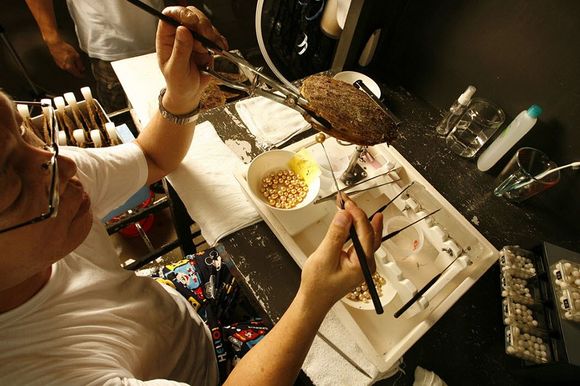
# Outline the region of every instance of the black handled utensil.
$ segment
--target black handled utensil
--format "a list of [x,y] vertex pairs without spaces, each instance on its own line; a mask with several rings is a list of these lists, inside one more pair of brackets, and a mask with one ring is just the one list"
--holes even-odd
[[396,195],[384,205],[382,206],[378,209],[370,216],[369,215],[369,219],[370,221],[375,214],[382,212],[400,196],[412,186],[414,185],[415,181],[413,181],[404,188]]
[[438,212],[441,208],[439,208],[428,214],[419,219],[416,220],[400,229],[393,231],[382,237],[381,241],[383,242],[397,235],[401,232],[410,227],[430,216]]
[[[413,181],[408,185],[400,192],[388,202],[375,211],[375,212],[367,218],[370,222],[374,216],[375,215],[382,212],[383,211],[400,196],[414,184],[415,182]],[[350,236],[347,240],[347,243],[350,239]]]
[[[153,15],[173,26],[178,27],[182,25],[179,22],[172,18],[163,14],[163,13],[152,7],[138,0],[127,0],[127,1],[140,8],[148,13]],[[194,38],[204,45],[206,48],[214,50],[221,54],[224,52],[224,49],[220,47],[215,43],[196,32],[188,28]]]
[[377,98],[375,94],[365,85],[363,81],[359,79],[353,83],[354,86],[360,89],[368,95],[378,107],[382,110],[394,121],[395,125],[400,125],[401,121],[396,115],[389,110],[379,98]]
[[428,289],[432,287],[435,283],[442,275],[461,255],[456,257],[453,261],[438,274],[436,275],[424,286],[406,303],[398,310],[392,315],[396,318],[398,318],[417,301]]

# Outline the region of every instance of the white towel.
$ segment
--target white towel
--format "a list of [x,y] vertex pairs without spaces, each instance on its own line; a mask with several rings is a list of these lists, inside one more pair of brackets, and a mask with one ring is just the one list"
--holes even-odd
[[310,128],[310,124],[304,119],[300,113],[295,110],[280,103],[278,103],[264,97],[259,96],[239,101],[235,105],[236,111],[249,130],[255,137],[258,145],[266,148],[274,145],[278,145],[296,135]]
[[302,367],[304,371],[316,386],[334,386],[338,385],[361,386],[371,385],[381,379],[394,375],[394,372],[382,373],[367,359],[348,331],[339,320],[332,309],[327,315],[319,331],[325,338],[329,340],[370,376],[365,375],[345,359],[320,337],[316,336]]
[[260,218],[254,207],[247,199],[232,173],[240,168],[243,163],[221,140],[211,123],[206,121],[196,125],[193,141],[186,156],[179,167],[167,177],[181,199],[192,219],[199,224],[203,236],[207,243],[211,246],[224,237],[251,224],[258,222]]

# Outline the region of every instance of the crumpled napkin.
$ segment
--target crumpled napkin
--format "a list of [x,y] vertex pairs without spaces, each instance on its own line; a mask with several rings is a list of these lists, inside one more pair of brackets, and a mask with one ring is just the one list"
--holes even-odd
[[243,163],[228,146],[223,143],[211,123],[206,121],[201,123],[196,126],[192,143],[187,154],[179,167],[167,177],[170,182],[183,202],[190,216],[200,227],[202,235],[209,245],[213,246],[222,238],[238,230],[255,223],[261,220],[253,205],[249,202],[238,183],[233,175],[233,171],[238,170]]
[[280,144],[311,127],[311,125],[304,119],[300,113],[293,109],[264,97],[259,96],[239,101],[235,105],[236,111],[249,130],[255,137],[257,142],[264,147],[269,147]]

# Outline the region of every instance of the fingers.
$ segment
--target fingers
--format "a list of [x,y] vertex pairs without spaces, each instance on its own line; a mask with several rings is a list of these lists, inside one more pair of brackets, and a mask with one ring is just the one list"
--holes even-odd
[[193,39],[187,28],[181,26],[176,29],[175,38],[171,55],[169,60],[175,71],[179,73],[187,73],[190,68],[190,63],[189,59],[191,55],[192,51],[193,43]]
[[329,256],[339,256],[348,237],[350,228],[352,224],[352,217],[350,213],[343,210],[341,210],[336,213],[330,226],[318,249],[326,252],[322,255]]
[[366,213],[355,204],[347,195],[343,194],[343,198],[345,202],[345,208],[352,216],[356,233],[369,263],[374,263],[374,252],[377,250],[381,243],[382,228],[383,222],[382,216],[375,216],[371,222],[368,221]]
[[[169,7],[164,10],[163,13],[179,22],[181,24],[198,33],[217,44],[219,46],[224,49],[228,49],[227,41],[217,30],[203,13],[194,7]],[[207,52],[207,48],[196,41],[193,48],[195,52],[202,53]]]
[[80,63],[76,62],[71,62],[73,63],[66,63],[64,67],[64,71],[65,70],[73,75],[78,78],[82,78],[84,74],[84,66],[81,61]]
[[75,53],[66,58],[65,63],[65,70],[77,77],[83,77],[85,69],[84,65],[80,56],[75,50]]
[[367,256],[372,255],[374,251],[375,241],[375,231],[369,222],[365,213],[347,196],[343,195],[345,202],[345,209],[352,215],[354,227],[360,241]]
[[373,229],[374,233],[374,249],[375,251],[380,247],[381,243],[383,228],[383,214],[381,213],[376,213],[371,220],[371,225]]
[[79,53],[69,44],[63,41],[60,41],[49,45],[49,49],[58,67],[66,71],[79,78],[84,75],[85,67]]

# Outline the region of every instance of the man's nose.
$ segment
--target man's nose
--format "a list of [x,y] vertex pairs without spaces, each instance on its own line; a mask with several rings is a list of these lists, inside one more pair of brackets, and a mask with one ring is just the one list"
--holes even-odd
[[77,167],[75,163],[72,159],[65,156],[59,155],[57,159],[59,172],[59,176],[62,182],[65,182],[76,175]]

